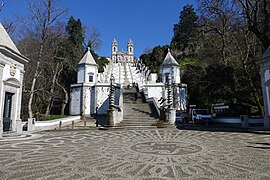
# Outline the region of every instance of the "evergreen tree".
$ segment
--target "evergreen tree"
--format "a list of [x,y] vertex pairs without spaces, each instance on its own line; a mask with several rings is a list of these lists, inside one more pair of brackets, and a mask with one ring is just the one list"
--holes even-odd
[[167,45],[163,46],[157,46],[153,48],[152,52],[149,52],[151,53],[141,55],[140,58],[142,61],[149,69],[152,73],[159,73],[159,70],[162,63],[168,51],[169,46]]
[[179,50],[183,52],[187,50],[190,52],[191,50],[193,53],[196,49],[196,43],[195,43],[198,32],[198,17],[192,5],[186,5],[180,13],[179,20],[178,24],[175,24],[173,29],[174,35],[171,42],[172,47]]
[[73,16],[71,16],[67,24],[66,29],[67,32],[69,36],[68,38],[69,42],[79,48],[83,49],[83,43],[85,38],[84,36],[82,24],[80,20],[80,19],[75,20]]
[[63,47],[62,55],[66,60],[63,65],[64,65],[63,72],[63,78],[64,76],[66,78],[62,80],[65,82],[65,86],[68,87],[73,83],[76,83],[76,67],[78,63],[82,57],[83,56],[84,48],[83,44],[85,39],[83,28],[80,19],[75,20],[72,16],[71,16],[67,24],[66,29],[68,36],[67,40],[64,42]]
[[65,41],[63,42],[61,50],[58,56],[63,58],[63,60],[61,64],[62,65],[62,69],[61,73],[60,78],[57,84],[62,90],[64,98],[60,98],[58,99],[62,100],[61,107],[61,114],[67,113],[66,106],[68,102],[69,98],[69,95],[70,85],[76,83],[77,76],[76,67],[78,63],[82,57],[84,52],[84,48],[83,44],[85,39],[84,32],[80,19],[75,20],[71,15],[66,27],[67,37]]

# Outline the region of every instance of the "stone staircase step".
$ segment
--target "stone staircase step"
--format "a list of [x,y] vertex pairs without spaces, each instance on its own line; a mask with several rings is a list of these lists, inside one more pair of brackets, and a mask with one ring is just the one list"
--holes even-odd
[[124,128],[122,127],[127,128],[157,128],[157,126],[150,126],[152,125],[146,126],[138,126],[140,125],[136,126],[132,125],[133,126],[117,126],[120,127]]
[[156,122],[157,121],[144,122],[146,121],[136,122],[128,121],[124,121],[120,123],[123,124],[151,124]]
[[157,119],[129,119],[125,118],[124,120],[126,121],[137,122],[153,122],[159,120]]
[[139,123],[144,122],[154,122],[158,120],[159,119],[124,119],[126,123],[127,122],[135,122]]
[[152,117],[152,114],[150,106],[146,103],[142,102],[141,95],[137,93],[137,99],[138,100],[134,101],[136,92],[135,88],[131,88],[133,89],[124,89],[123,92],[123,103],[124,101],[123,110],[123,121],[117,126],[128,128],[156,128],[158,127],[154,126],[158,120],[154,117]]

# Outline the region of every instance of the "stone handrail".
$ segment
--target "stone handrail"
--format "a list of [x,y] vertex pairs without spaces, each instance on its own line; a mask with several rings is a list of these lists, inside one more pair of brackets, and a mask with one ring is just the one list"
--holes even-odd
[[133,74],[131,69],[131,65],[130,64],[128,65],[131,78],[131,82],[133,83],[134,82],[133,79]]
[[154,107],[159,117],[160,115],[160,106],[158,101],[157,98],[153,97],[150,98],[149,97],[146,101],[148,102],[147,103],[151,104],[149,103],[153,104]]
[[142,95],[143,95],[145,99],[148,104],[153,104],[154,107],[156,112],[157,112],[157,114],[160,118],[160,105],[157,98],[155,97],[148,98],[148,96],[145,92],[145,90],[142,90]]

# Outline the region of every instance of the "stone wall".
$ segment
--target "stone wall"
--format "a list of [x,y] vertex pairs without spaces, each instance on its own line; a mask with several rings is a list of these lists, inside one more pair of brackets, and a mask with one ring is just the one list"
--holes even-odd
[[[102,115],[107,114],[107,111],[109,107],[109,100],[110,84],[108,83],[103,83],[101,84],[97,84],[94,86],[95,90],[95,100],[96,98],[95,108],[95,110],[97,106],[97,114]],[[120,98],[121,93],[120,86],[116,86],[115,91],[115,105],[119,106]]]
[[[186,111],[187,99],[186,84],[175,84],[173,88],[173,101],[174,107],[178,110]],[[147,97],[148,98],[155,98],[158,100],[162,98],[167,99],[167,91],[164,84],[162,83],[154,83],[152,84],[144,84],[142,87],[142,89]]]
[[75,87],[71,87],[70,102],[70,115],[80,115],[81,113],[82,96],[82,86],[73,86]]
[[[107,114],[107,112],[109,105],[109,101],[108,96],[109,98],[110,84],[108,83],[97,83],[96,85],[92,86],[86,83],[82,84],[75,84],[71,86],[71,92],[70,97],[71,95],[70,106],[70,115],[80,115],[84,112],[86,116],[89,116],[98,113],[96,114],[102,115]],[[119,106],[120,96],[121,95],[120,86],[116,86],[115,93],[115,105]],[[82,103],[85,102],[84,104]]]

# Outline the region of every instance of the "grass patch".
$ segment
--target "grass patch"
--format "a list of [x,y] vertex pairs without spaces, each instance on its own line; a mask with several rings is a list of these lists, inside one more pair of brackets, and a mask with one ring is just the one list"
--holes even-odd
[[42,116],[43,115],[39,116],[38,120],[41,121],[47,121],[51,120],[65,118],[69,116],[65,115],[50,115],[46,116],[44,115]]

